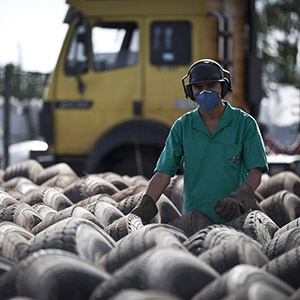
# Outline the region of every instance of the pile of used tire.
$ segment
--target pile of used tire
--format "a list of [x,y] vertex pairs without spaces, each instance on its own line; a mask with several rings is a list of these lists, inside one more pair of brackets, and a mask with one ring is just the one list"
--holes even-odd
[[148,181],[142,176],[129,177],[107,172],[80,177],[64,162],[45,168],[32,159],[1,170],[0,191],[0,299],[63,299],[82,300],[107,299],[111,300],[136,299],[168,300],[189,299],[195,300],[224,299],[228,300],[241,299],[300,299],[300,179],[295,173],[284,172],[271,176],[265,176],[256,194],[261,210],[255,210],[232,221],[226,225],[207,224],[198,221],[197,211],[187,216],[186,222],[180,229],[171,224],[181,215],[183,177],[175,176],[157,203],[159,212],[150,224],[144,224],[140,218],[130,213],[145,191]]

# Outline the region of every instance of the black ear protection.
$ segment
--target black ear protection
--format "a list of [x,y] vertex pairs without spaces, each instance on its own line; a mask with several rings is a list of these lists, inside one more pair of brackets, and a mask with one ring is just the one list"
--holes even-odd
[[[190,98],[191,100],[195,101],[192,89],[192,84],[215,82],[220,82],[222,87],[221,92],[221,98],[225,97],[227,93],[232,91],[230,76],[230,71],[223,69],[221,65],[215,61],[210,59],[203,59],[197,61],[191,65],[186,75],[182,78],[182,82],[186,98]],[[189,83],[185,85],[185,79],[189,76]]]

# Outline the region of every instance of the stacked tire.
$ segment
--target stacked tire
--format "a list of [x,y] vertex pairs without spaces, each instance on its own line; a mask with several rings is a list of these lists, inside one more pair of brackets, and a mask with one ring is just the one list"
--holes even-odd
[[124,299],[158,299],[162,300],[199,299],[300,299],[300,252],[299,177],[292,172],[265,177],[257,192],[260,210],[255,210],[224,225],[213,224],[204,220],[201,212],[195,211],[182,217],[182,193],[183,179],[181,175],[173,178],[165,193],[157,202],[159,213],[149,224],[144,224],[140,218],[130,213],[145,192],[148,180],[141,176],[129,177],[109,172],[79,177],[66,163],[60,163],[44,169],[37,161],[31,160],[8,167],[0,172],[0,299],[86,299],[90,300],[103,299],[115,300]]

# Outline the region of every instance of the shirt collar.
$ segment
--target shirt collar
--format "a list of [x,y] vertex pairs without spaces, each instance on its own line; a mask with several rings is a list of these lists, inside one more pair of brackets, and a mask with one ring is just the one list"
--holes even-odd
[[[228,101],[222,101],[224,102],[226,107],[222,116],[214,133],[214,135],[220,130],[230,124],[232,120],[233,116],[233,109]],[[208,130],[199,112],[198,107],[194,110],[192,124],[193,129],[194,128],[202,131],[207,134],[211,135]]]

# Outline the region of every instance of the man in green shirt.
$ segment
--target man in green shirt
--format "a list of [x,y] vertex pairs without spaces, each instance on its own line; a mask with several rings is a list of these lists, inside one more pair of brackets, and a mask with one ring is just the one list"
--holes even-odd
[[[172,127],[163,150],[155,168],[155,174],[151,179],[143,198],[132,212],[146,221],[150,221],[157,212],[155,203],[168,185],[171,177],[175,175],[182,161],[184,161],[184,197],[183,210],[184,214],[193,210],[200,210],[217,223],[225,223],[245,213],[256,206],[254,192],[261,180],[261,174],[268,171],[264,145],[256,122],[250,115],[239,109],[234,108],[227,102],[223,100],[227,92],[231,91],[230,73],[213,60],[205,59],[196,62],[190,67],[187,74],[182,80],[186,96],[192,100],[197,102],[199,106],[194,110],[187,113],[178,119]],[[186,86],[184,80],[189,76],[189,82]]]

